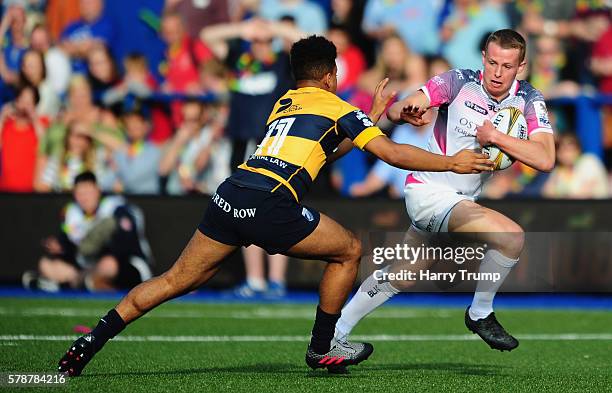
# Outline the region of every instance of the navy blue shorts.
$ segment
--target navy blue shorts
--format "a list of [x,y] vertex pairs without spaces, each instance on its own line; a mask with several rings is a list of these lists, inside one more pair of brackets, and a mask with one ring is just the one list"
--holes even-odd
[[289,193],[264,191],[238,185],[226,180],[218,188],[211,198],[203,219],[198,228],[205,235],[219,242],[229,245],[240,246],[257,245],[270,254],[284,253],[305,238],[315,230],[320,220],[320,214],[315,210],[299,204]]

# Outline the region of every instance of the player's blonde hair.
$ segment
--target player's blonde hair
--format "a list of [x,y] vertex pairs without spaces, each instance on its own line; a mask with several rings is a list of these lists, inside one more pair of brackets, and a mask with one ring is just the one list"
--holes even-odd
[[526,52],[526,42],[522,35],[515,31],[511,29],[503,29],[494,32],[489,35],[486,41],[484,48],[485,52],[487,51],[489,44],[493,42],[497,44],[504,49],[519,49],[519,63],[522,63],[524,61]]

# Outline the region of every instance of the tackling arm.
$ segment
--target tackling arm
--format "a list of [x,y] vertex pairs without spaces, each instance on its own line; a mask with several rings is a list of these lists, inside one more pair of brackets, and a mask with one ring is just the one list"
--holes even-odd
[[479,173],[483,171],[491,171],[493,167],[493,163],[487,159],[487,156],[470,150],[463,150],[452,156],[446,156],[434,154],[414,146],[406,144],[399,144],[394,142],[386,136],[381,135],[374,138],[365,145],[365,149],[389,164],[399,168],[418,171],[429,171],[436,172],[451,171],[457,173]]

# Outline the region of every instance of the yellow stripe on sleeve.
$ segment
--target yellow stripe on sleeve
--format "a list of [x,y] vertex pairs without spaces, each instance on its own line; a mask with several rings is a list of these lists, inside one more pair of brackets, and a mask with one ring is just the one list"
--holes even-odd
[[373,127],[369,127],[365,129],[353,140],[353,144],[362,150],[366,144],[374,138],[378,136],[385,135],[378,127],[374,126]]

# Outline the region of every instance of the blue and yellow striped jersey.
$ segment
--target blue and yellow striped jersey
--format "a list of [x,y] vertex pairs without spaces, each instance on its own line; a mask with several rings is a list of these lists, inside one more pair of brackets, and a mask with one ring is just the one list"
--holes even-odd
[[255,151],[245,163],[241,164],[229,180],[236,184],[262,190],[276,191],[283,187],[290,192],[297,201],[303,197],[325,163],[328,155],[335,151],[344,138],[350,138],[357,147],[363,149],[366,144],[375,137],[384,134],[362,111],[344,101],[334,94],[316,87],[306,87],[295,90],[290,90],[277,101],[267,121],[267,133]]

